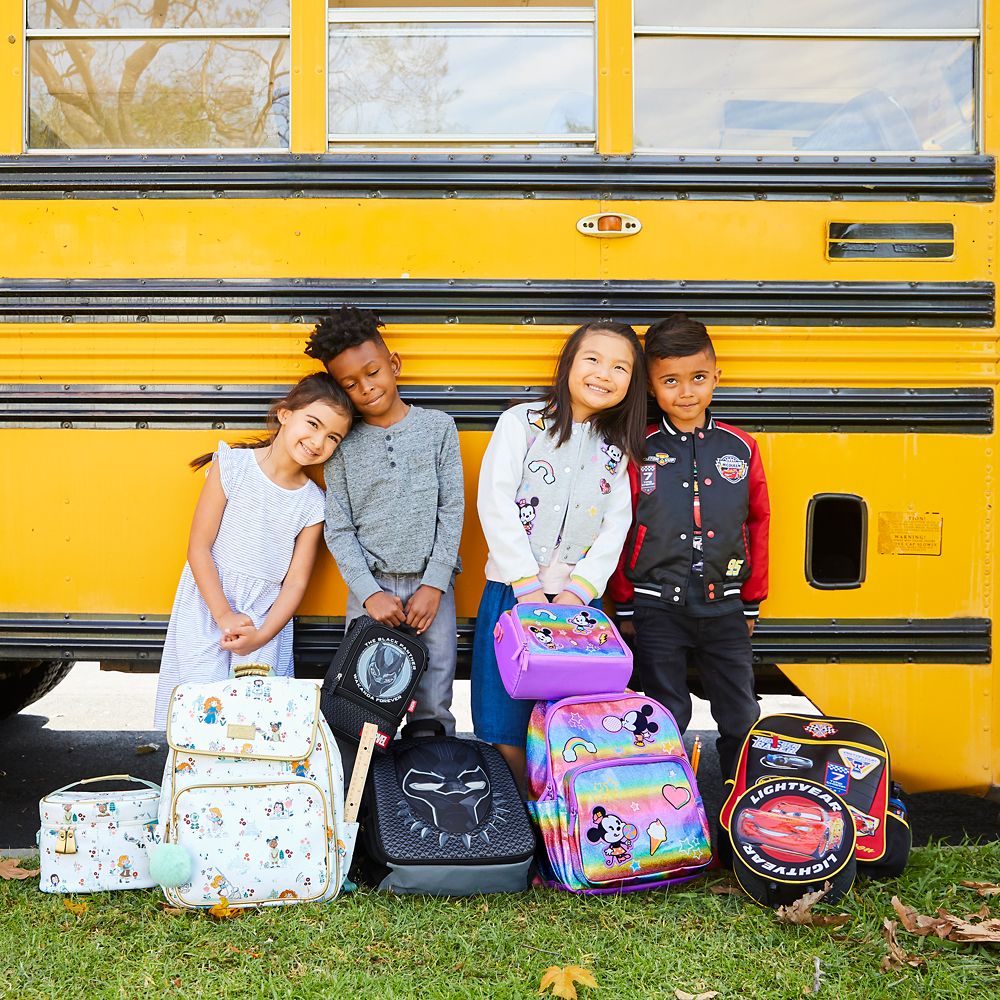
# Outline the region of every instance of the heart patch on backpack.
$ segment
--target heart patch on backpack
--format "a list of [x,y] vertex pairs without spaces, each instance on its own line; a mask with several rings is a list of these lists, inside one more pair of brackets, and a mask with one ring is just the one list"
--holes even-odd
[[663,786],[661,791],[663,797],[669,805],[676,809],[680,809],[690,801],[691,797],[691,793],[688,788],[681,786],[668,785]]

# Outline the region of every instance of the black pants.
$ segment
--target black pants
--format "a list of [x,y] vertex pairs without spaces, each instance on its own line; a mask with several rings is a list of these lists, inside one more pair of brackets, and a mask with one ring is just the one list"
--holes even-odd
[[687,680],[689,658],[698,671],[720,735],[716,742],[723,778],[731,777],[739,750],[747,733],[760,715],[755,695],[751,644],[745,616],[739,611],[720,617],[695,617],[676,611],[636,606],[634,614],[637,666],[644,692],[662,703],[674,715],[682,734],[691,721],[692,705]]

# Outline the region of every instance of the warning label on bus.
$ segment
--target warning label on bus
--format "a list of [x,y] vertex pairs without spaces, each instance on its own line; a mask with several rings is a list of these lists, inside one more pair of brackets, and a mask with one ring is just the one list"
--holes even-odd
[[905,511],[884,511],[878,513],[878,550],[880,554],[899,555],[941,555],[943,518],[939,513],[917,513]]

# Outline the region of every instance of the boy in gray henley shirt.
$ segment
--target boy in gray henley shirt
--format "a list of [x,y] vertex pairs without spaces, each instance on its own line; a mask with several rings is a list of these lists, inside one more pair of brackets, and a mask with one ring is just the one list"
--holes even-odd
[[456,425],[446,413],[406,404],[399,395],[396,379],[402,367],[399,355],[388,350],[379,332],[380,322],[372,312],[344,307],[318,323],[305,352],[320,361],[347,392],[361,417],[324,467],[326,490],[325,539],[349,590],[346,617],[348,623],[363,611],[376,620],[395,627],[404,623],[414,627],[429,649],[429,665],[415,692],[414,720],[437,719],[451,736],[455,728],[451,707],[456,655],[456,619],[453,578],[460,569],[458,553],[464,513],[464,483]]

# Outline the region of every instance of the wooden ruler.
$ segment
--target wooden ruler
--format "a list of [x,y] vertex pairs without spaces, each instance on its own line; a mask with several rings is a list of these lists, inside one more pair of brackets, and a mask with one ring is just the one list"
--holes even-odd
[[374,723],[366,722],[363,727],[359,746],[345,800],[345,820],[350,823],[357,822],[378,729]]

